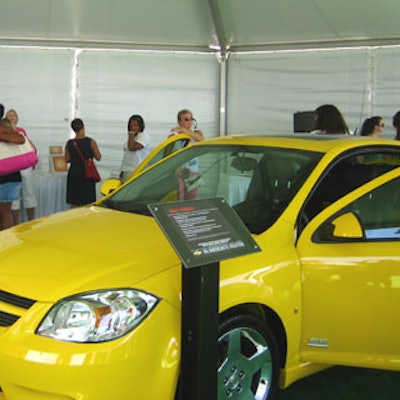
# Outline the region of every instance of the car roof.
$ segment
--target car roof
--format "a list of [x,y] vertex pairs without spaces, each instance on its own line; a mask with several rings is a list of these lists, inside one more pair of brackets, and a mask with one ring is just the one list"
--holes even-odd
[[341,135],[314,134],[310,133],[308,134],[285,134],[279,135],[267,134],[263,135],[243,134],[237,134],[207,139],[201,142],[197,142],[196,145],[225,145],[229,144],[236,145],[266,146],[290,148],[320,152],[325,153],[331,152],[335,153],[344,151],[352,148],[368,146],[391,146],[400,150],[400,141],[392,139],[364,137],[349,135]]

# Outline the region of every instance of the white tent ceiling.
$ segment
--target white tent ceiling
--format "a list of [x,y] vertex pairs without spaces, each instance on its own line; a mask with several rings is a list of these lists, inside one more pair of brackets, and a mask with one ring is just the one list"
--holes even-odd
[[116,0],[112,1],[92,0],[2,0],[2,22],[0,26],[0,44],[64,45],[78,47],[99,47],[149,49],[215,51],[215,47],[220,47],[222,52],[313,47],[386,44],[395,44],[400,42],[398,15],[400,4],[398,0],[192,0]]

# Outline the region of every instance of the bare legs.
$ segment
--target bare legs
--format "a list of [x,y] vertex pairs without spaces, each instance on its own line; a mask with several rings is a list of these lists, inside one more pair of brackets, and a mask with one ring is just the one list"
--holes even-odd
[[[19,211],[17,208],[16,210],[12,210],[12,214],[14,223],[14,225],[16,225],[20,222],[19,217]],[[34,219],[34,216],[35,208],[28,208],[26,209],[27,215],[27,220],[30,221]]]
[[0,202],[0,221],[1,229],[3,230],[13,226],[13,221],[11,209],[11,202]]

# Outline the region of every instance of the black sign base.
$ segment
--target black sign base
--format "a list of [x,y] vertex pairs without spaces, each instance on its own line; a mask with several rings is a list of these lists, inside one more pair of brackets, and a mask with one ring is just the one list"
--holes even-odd
[[219,262],[211,264],[189,269],[182,267],[182,325],[181,332],[182,336],[181,355],[181,376],[179,400],[217,400],[217,374],[218,328],[219,284]]

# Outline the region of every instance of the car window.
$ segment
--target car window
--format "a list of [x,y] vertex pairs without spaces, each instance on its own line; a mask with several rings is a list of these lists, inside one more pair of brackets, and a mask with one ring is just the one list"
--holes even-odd
[[357,215],[365,234],[366,240],[400,240],[400,177],[381,186],[360,198],[351,204],[349,209]]
[[400,152],[396,152],[392,149],[383,148],[359,151],[357,154],[353,153],[346,155],[333,163],[321,177],[305,204],[301,215],[302,219],[301,224],[302,227],[310,220],[326,207],[363,184],[399,166],[400,166]]
[[114,208],[122,211],[148,214],[147,204],[169,201],[223,197],[235,210],[252,233],[260,233],[273,224],[292,199],[322,156],[321,153],[263,146],[223,145],[204,145],[190,147],[149,170],[115,193],[104,202],[103,206]]
[[344,207],[318,227],[313,236],[314,243],[331,243],[335,242],[339,243],[348,242],[389,241],[400,240],[400,178],[398,177],[372,190]]

